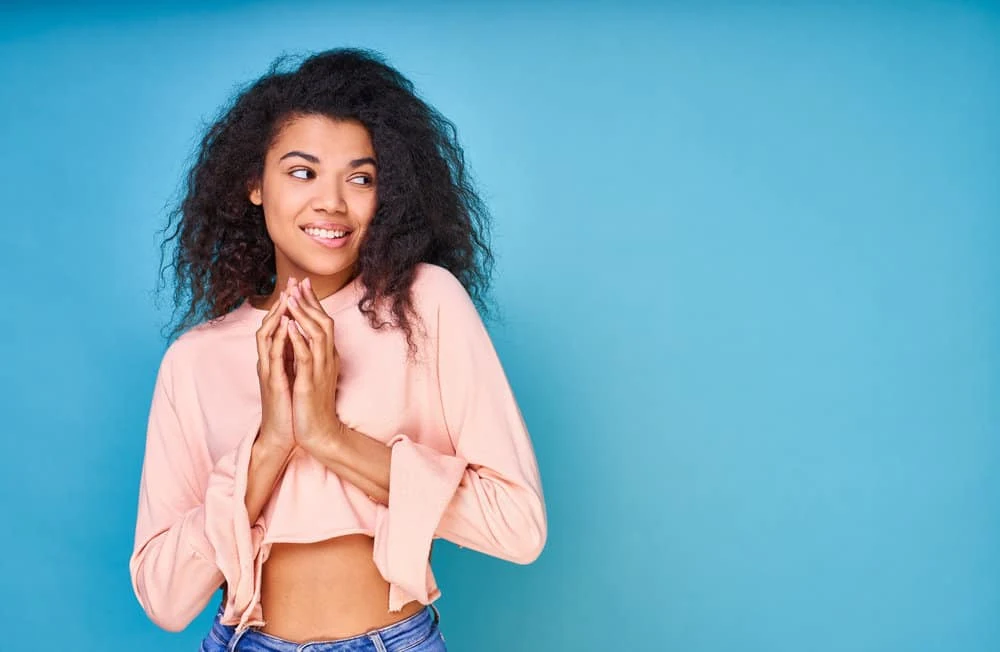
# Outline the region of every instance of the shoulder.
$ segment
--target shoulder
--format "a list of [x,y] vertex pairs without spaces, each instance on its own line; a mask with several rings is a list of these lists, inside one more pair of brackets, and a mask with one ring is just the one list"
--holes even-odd
[[231,347],[226,344],[235,340],[246,340],[246,334],[251,327],[247,321],[247,316],[243,310],[237,309],[215,319],[203,321],[187,329],[169,344],[163,354],[160,366],[160,372],[168,381],[172,381],[180,375],[185,375],[196,369],[201,364],[209,363]]
[[417,264],[411,290],[413,303],[422,312],[436,313],[443,309],[450,310],[466,310],[471,307],[475,311],[472,299],[462,282],[447,268],[435,264],[422,262]]
[[469,337],[488,336],[485,324],[473,299],[464,285],[450,270],[434,264],[420,263],[412,287],[412,297],[413,303],[422,318],[433,324],[433,331],[438,339],[447,338],[451,344]]

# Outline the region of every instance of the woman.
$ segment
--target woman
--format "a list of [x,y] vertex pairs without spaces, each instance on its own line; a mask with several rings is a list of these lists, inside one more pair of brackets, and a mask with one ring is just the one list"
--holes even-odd
[[131,573],[135,595],[152,621],[173,632],[187,627],[222,585],[224,594],[202,650],[294,650],[307,641],[313,650],[444,650],[438,611],[431,603],[441,596],[429,564],[435,537],[521,564],[538,557],[548,536],[545,506],[532,441],[479,313],[492,259],[487,240],[488,214],[468,180],[452,124],[416,96],[409,81],[370,50],[340,49],[312,55],[293,71],[281,72],[279,59],[268,73],[241,92],[204,137],[178,211],[175,298],[188,309],[159,365],[149,416]]

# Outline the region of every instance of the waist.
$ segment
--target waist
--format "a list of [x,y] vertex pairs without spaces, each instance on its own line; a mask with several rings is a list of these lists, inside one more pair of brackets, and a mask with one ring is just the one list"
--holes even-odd
[[356,533],[312,543],[274,543],[263,566],[261,582],[261,607],[265,623],[259,631],[285,639],[304,642],[311,640],[346,638],[391,625],[419,612],[424,607],[417,601],[410,602],[399,612],[388,612],[388,585],[373,562],[373,538]]
[[355,636],[333,639],[312,639],[308,641],[295,641],[278,637],[254,627],[237,635],[235,627],[220,624],[221,606],[201,649],[236,649],[237,645],[254,649],[278,652],[299,652],[306,644],[331,651],[356,652],[360,650],[390,650],[431,649],[445,651],[444,638],[439,629],[440,614],[434,604],[429,604],[410,616],[399,620],[388,626],[371,630]]

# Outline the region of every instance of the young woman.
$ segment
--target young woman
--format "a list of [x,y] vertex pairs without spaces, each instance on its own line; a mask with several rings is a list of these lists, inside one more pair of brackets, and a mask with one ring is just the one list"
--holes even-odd
[[202,650],[295,650],[308,641],[315,651],[420,651],[445,649],[434,601],[441,595],[430,567],[432,542],[437,538],[517,563],[528,564],[539,556],[547,537],[546,511],[532,441],[479,313],[489,279],[488,213],[471,186],[452,124],[415,95],[412,84],[371,50],[339,49],[312,55],[291,71],[280,70],[282,60],[240,94],[207,131],[188,179],[175,230],[176,301],[188,309],[159,365],[151,403],[130,572],[135,595],[150,618],[166,630],[181,631],[202,611],[220,585],[224,594]]

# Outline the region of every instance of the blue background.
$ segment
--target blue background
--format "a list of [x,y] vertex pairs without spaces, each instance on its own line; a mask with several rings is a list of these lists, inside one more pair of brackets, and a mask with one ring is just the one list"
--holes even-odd
[[0,176],[2,180],[4,449],[0,459],[0,511],[8,529],[0,544],[3,647],[12,650],[194,650],[207,630],[217,599],[184,633],[166,633],[148,621],[131,592],[128,573],[147,410],[169,307],[154,303],[165,204],[173,197],[202,127],[237,86],[258,76],[277,54],[356,44],[382,50],[457,127],[472,168],[496,217],[497,297],[505,317],[490,328],[535,440],[550,517],[549,543],[538,562],[522,567],[439,542],[435,556],[444,634],[455,651],[639,649],[702,651],[1000,650],[1000,257],[1000,6],[986,3],[677,3],[659,7],[605,2],[486,5],[278,2],[237,3],[7,7],[0,16]]

